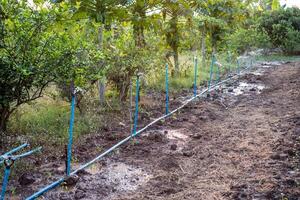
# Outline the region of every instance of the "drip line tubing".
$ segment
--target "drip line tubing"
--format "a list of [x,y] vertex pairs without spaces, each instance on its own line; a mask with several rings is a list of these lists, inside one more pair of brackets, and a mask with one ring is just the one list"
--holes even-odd
[[[220,85],[224,83],[234,79],[234,78],[238,78],[241,71],[238,72],[240,73],[233,76],[217,83],[213,85],[209,85],[206,89],[199,94],[185,101],[181,106],[174,110],[156,119],[141,129],[128,136],[99,155],[93,159],[77,168],[77,169],[70,173],[70,176],[74,175],[88,167],[108,154],[123,144],[127,142],[134,137],[140,134],[153,125],[162,120],[170,116],[183,108],[188,104],[194,100],[201,97],[202,96],[206,93],[211,91],[215,89]],[[33,200],[39,197],[48,191],[53,189],[58,186],[65,181],[68,177],[68,176],[61,178],[54,182],[49,185],[46,186],[37,192],[26,198],[26,200]],[[214,56],[213,58],[212,65],[214,64]],[[246,67],[244,71],[245,71],[250,67]]]

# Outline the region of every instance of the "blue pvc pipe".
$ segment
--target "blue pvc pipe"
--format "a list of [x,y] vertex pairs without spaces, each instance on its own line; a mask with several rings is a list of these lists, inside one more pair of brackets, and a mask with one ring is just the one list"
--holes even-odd
[[[6,156],[10,156],[11,162],[15,162],[14,161],[24,157],[27,156],[28,156],[36,152],[41,150],[41,147],[35,149],[25,153],[18,155],[15,156],[11,155],[10,154],[15,152],[28,145],[29,144],[24,144],[14,149],[7,153],[3,155]],[[11,166],[5,166],[5,172],[3,180],[2,188],[1,193],[0,200],[4,200],[5,194],[9,179],[10,172],[11,170]],[[4,162],[4,159],[3,161],[0,162]]]
[[196,56],[194,59],[194,98],[197,94],[197,76],[198,72],[197,74],[198,66],[198,60]]
[[166,83],[165,87],[166,97],[165,101],[167,102],[165,102],[166,106],[165,105],[166,109],[165,113],[168,114],[169,112],[169,88],[168,73],[168,64],[166,64],[165,69],[166,67],[165,71],[166,75],[165,73],[165,85]]
[[240,64],[238,58],[237,61],[237,74],[240,74]]
[[[132,137],[133,136],[129,136],[124,139],[113,146],[101,154],[72,172],[70,175],[74,175],[80,171],[88,167],[114,150],[131,139]],[[194,100],[194,99],[203,95],[209,91],[208,87],[207,89],[206,89],[195,97],[193,97],[185,102],[184,104],[179,107],[168,114],[167,114],[156,119],[147,125],[143,128],[136,132],[136,136],[137,135],[141,133],[154,124],[160,121],[173,114],[184,107],[185,106],[190,102]],[[60,178],[58,180],[47,186],[46,186],[40,190],[29,197],[26,198],[26,200],[33,200],[35,199],[64,182],[65,178]],[[234,76],[220,82],[219,83],[212,86],[212,89],[216,88],[219,85],[229,81],[230,80],[238,76],[239,75]]]
[[16,160],[30,155],[36,152],[41,151],[42,147],[40,147],[35,149],[34,149],[28,152],[18,155],[12,157],[13,160]]
[[19,146],[0,156],[0,166],[3,162],[4,164],[5,157],[6,157],[18,151],[27,146],[29,145],[26,143],[24,144]]
[[231,56],[230,52],[227,52],[227,56],[228,68],[229,73],[230,75],[231,67]]
[[6,156],[12,154],[29,145],[26,143],[23,144],[11,150],[0,156],[0,159],[4,159],[1,157]]
[[130,131],[132,134],[133,128],[132,119],[133,121],[132,112],[132,80],[130,80],[130,106],[129,110],[130,114]]
[[221,66],[217,65],[217,78],[216,82],[219,83],[220,81],[220,67]]
[[75,97],[76,99],[75,94],[72,94],[71,111],[70,123],[69,128],[69,138],[67,152],[67,165],[66,174],[69,176],[71,172],[71,166],[72,154],[72,150],[73,134],[73,129],[75,114]]
[[135,104],[135,108],[134,121],[134,125],[132,133],[132,136],[135,136],[136,134],[137,127],[138,117],[138,111],[139,95],[139,76],[137,76],[136,85],[136,91]]
[[33,200],[37,198],[45,193],[50,190],[56,187],[64,182],[65,178],[60,178],[60,179],[52,183],[46,187],[39,191],[29,197],[26,198],[26,200]]
[[5,194],[7,187],[10,174],[11,168],[9,167],[5,167],[5,172],[3,180],[1,195],[0,200],[4,200],[5,196]]
[[208,85],[208,91],[210,91],[211,84],[213,72],[214,65],[215,63],[215,59],[214,55],[212,55],[212,59],[210,67],[210,75]]

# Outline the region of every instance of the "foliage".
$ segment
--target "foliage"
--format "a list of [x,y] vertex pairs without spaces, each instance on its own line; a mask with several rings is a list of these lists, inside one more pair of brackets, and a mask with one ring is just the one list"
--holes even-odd
[[[27,138],[31,137],[31,143],[36,145],[47,144],[55,144],[61,146],[64,144],[68,136],[69,119],[70,113],[69,104],[54,101],[46,99],[26,105],[21,106],[22,110],[20,110],[12,115],[10,122],[9,131],[16,133],[30,133]],[[101,120],[99,116],[93,114],[93,111],[88,114],[84,115],[80,115],[76,114],[75,122],[74,137],[75,139],[81,135],[96,131],[102,123],[99,123]]]
[[292,62],[300,62],[300,57],[296,55],[285,55],[277,54],[274,54],[270,55],[265,55],[257,56],[256,59],[258,61],[268,61],[266,62],[275,61]]
[[1,87],[0,105],[1,119],[0,130],[5,130],[7,121],[11,113],[19,106],[41,97],[45,88],[52,82],[62,79],[68,80],[72,79],[81,84],[84,82],[82,77],[89,76],[91,71],[95,75],[95,71],[91,68],[91,63],[99,59],[100,57],[87,42],[81,42],[80,35],[76,34],[71,35],[66,31],[60,29],[58,21],[64,20],[64,16],[68,16],[69,11],[67,6],[56,6],[48,7],[41,3],[34,6],[30,5],[24,0],[17,1],[11,0],[1,0],[0,9],[0,29],[1,33],[0,44],[0,63],[1,69],[0,73]]
[[299,40],[300,41],[300,8],[288,8],[286,9],[281,9],[276,11],[268,12],[261,17],[260,22],[260,29],[269,35],[272,44],[276,47],[281,47],[285,52],[290,53],[300,53],[299,45],[300,46]]
[[[264,47],[269,45],[269,37],[273,45],[282,47],[287,52],[299,52],[299,11],[295,9],[280,9],[278,0],[180,0],[48,0],[37,0],[30,3],[25,0],[0,0],[0,73],[1,93],[0,100],[1,122],[1,129],[5,129],[5,124],[11,113],[20,106],[41,97],[50,84],[55,83],[56,88],[63,90],[62,97],[70,97],[70,90],[72,83],[76,86],[95,93],[95,83],[99,81],[102,85],[103,80],[107,80],[108,95],[118,93],[119,99],[123,102],[127,100],[129,85],[138,73],[142,73],[146,81],[142,84],[142,88],[147,87],[147,83],[150,88],[164,88],[164,63],[169,63],[171,74],[177,75],[170,79],[171,88],[190,88],[193,83],[193,69],[192,56],[198,55],[201,47],[202,61],[200,70],[202,76],[201,80],[204,84],[208,76],[207,59],[210,53],[225,52],[231,51],[241,53],[250,49]],[[34,117],[23,117],[25,121],[39,120]],[[256,19],[261,15],[259,30]],[[31,126],[23,131],[35,130]],[[77,97],[78,103],[85,94]],[[264,14],[260,11],[275,10]],[[41,126],[47,126],[51,125],[40,122]],[[68,110],[61,110],[57,112],[65,112]],[[51,122],[52,117],[47,116]]]
[[239,53],[243,53],[252,49],[252,50],[256,48],[266,48],[270,47],[270,44],[268,36],[254,27],[244,28],[240,28],[236,29],[234,33],[225,37],[227,50],[233,51],[237,51]]
[[216,51],[218,45],[225,35],[228,30],[233,29],[240,23],[245,20],[245,19],[248,14],[244,9],[246,4],[242,3],[242,1],[230,0],[226,1],[218,0],[214,0],[204,1],[198,0],[196,4],[196,11],[199,15],[197,16],[199,25],[203,27],[207,30],[210,35],[213,51]]

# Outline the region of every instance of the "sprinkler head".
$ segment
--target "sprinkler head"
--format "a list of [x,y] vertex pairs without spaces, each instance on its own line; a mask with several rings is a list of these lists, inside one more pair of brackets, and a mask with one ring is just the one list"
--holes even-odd
[[142,72],[138,72],[137,75],[139,77],[140,77],[144,75]]

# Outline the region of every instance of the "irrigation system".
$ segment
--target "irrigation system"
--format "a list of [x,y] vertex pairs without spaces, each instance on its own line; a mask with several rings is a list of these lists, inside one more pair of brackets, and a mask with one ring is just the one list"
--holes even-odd
[[24,148],[30,146],[26,143],[23,144],[7,152],[0,156],[0,165],[4,164],[5,168],[2,186],[0,200],[4,200],[7,187],[9,179],[10,173],[11,173],[11,169],[15,162],[16,161],[24,157],[28,156],[41,150],[42,148],[40,147],[29,151],[18,155],[12,155],[15,153],[19,151]]
[[[165,119],[180,110],[193,101],[202,97],[214,90],[226,82],[233,81],[237,80],[242,72],[247,70],[252,67],[253,61],[250,57],[250,63],[242,71],[240,66],[241,62],[237,61],[236,72],[232,75],[227,76],[225,80],[220,81],[220,66],[216,64],[216,58],[213,54],[210,67],[208,87],[203,89],[198,95],[197,92],[197,87],[198,67],[198,60],[196,56],[194,59],[194,65],[193,96],[184,101],[181,106],[169,112],[169,75],[168,64],[166,64],[165,69],[165,113],[162,117],[157,118],[139,130],[137,130],[139,103],[139,87],[140,75],[137,75],[136,84],[135,109],[134,115],[133,126],[131,132],[128,136],[111,147],[99,155],[88,162],[82,165],[73,171],[71,167],[72,155],[72,149],[73,129],[75,114],[75,108],[76,98],[75,91],[72,95],[71,108],[70,124],[69,129],[69,138],[67,147],[66,170],[66,175],[60,178],[54,182],[46,186],[30,196],[25,199],[28,200],[33,200],[39,197],[63,183],[67,179],[88,167],[104,157],[135,137],[139,135],[147,129],[158,122]],[[8,182],[11,167],[14,163],[15,160],[19,159],[32,154],[36,152],[41,150],[41,147],[19,155],[13,156],[12,154],[29,145],[28,144],[24,144],[0,156],[0,166],[3,162],[5,165],[5,172],[2,187],[1,197],[0,200],[4,200],[4,197]],[[216,79],[214,84],[213,77],[214,71],[216,71]]]

